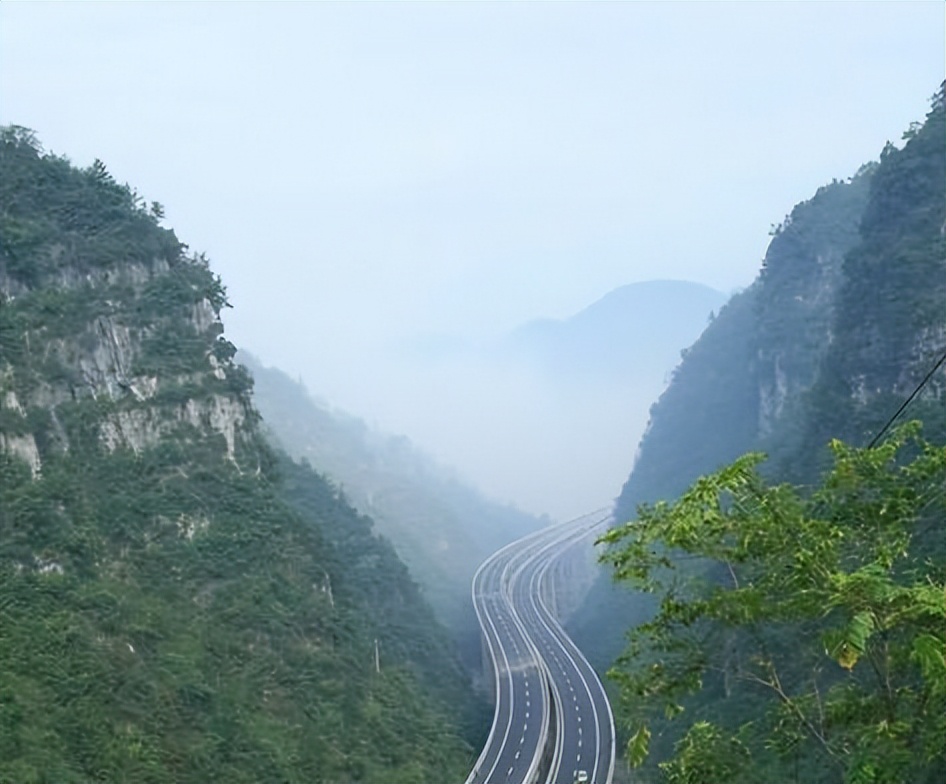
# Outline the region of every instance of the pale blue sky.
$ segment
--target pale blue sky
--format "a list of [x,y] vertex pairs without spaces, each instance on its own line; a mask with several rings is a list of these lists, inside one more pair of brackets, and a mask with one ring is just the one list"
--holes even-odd
[[944,8],[943,2],[385,3],[9,2],[0,3],[0,122],[31,126],[46,146],[83,166],[100,157],[116,177],[166,206],[167,221],[194,250],[205,251],[228,287],[235,310],[225,313],[229,337],[305,380],[319,394],[397,430],[406,420],[371,397],[383,382],[370,367],[390,342],[420,333],[493,334],[535,317],[571,315],[620,284],[657,278],[689,279],[729,292],[752,281],[767,243],[769,227],[828,180],[847,177],[928,110],[928,99],[944,78]]

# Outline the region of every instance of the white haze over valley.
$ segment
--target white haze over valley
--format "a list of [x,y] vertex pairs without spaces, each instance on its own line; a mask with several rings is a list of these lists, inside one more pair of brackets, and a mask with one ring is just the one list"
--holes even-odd
[[[532,364],[505,349],[515,329],[537,319],[567,320],[620,286],[651,280],[691,281],[725,295],[749,284],[757,272],[771,226],[831,178],[847,178],[923,115],[944,74],[944,7],[942,2],[814,3],[5,3],[0,4],[0,123],[32,127],[45,147],[85,167],[100,157],[116,178],[165,206],[166,221],[225,281],[234,309],[223,313],[229,339],[304,382],[313,395],[416,443],[498,499],[562,519],[609,504],[629,472],[648,411],[684,347],[697,337],[711,309],[671,298],[640,332],[634,351],[655,350],[635,378],[594,369]],[[601,336],[617,357],[630,338]],[[666,326],[679,320],[687,329],[672,335]]]

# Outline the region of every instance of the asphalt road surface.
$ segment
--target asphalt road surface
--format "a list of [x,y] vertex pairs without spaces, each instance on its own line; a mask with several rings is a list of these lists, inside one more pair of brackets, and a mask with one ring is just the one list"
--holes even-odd
[[590,546],[590,535],[607,520],[606,516],[584,518],[537,532],[501,549],[482,564],[473,579],[473,600],[492,662],[496,696],[494,720],[489,738],[466,784],[574,784],[582,771],[589,784],[611,784],[615,758],[613,717],[600,680],[552,613],[556,584],[552,566],[573,547]]

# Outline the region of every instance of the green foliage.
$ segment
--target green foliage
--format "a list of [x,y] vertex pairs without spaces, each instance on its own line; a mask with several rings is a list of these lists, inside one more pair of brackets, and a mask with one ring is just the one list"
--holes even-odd
[[759,278],[749,288],[733,297],[684,355],[666,390],[651,410],[651,423],[641,442],[639,458],[614,510],[619,520],[631,516],[638,503],[673,498],[702,473],[728,463],[748,449],[757,448],[765,435],[777,428],[780,421],[792,421],[791,398],[814,383],[833,316],[832,299],[839,284],[844,256],[857,240],[860,217],[866,203],[874,167],[866,167],[848,182],[834,182],[818,190],[813,198],[796,206],[769,246]]
[[667,784],[728,784],[743,776],[750,757],[747,749],[737,738],[728,736],[726,732],[705,721],[698,721],[691,726],[686,735],[677,744],[673,760],[659,764]]
[[924,442],[915,423],[901,428],[876,449],[856,449],[834,441],[834,467],[814,493],[806,495],[789,486],[768,484],[757,471],[761,456],[753,453],[698,481],[675,502],[640,507],[638,518],[602,537],[612,547],[603,558],[614,567],[615,578],[660,598],[656,617],[632,631],[631,644],[611,673],[620,685],[625,708],[636,731],[627,754],[633,762],[643,763],[650,724],[673,737],[672,723],[686,722],[688,704],[714,720],[695,719],[662,768],[666,782],[768,780],[772,770],[781,770],[780,780],[868,782],[936,782],[946,769],[942,738],[946,732],[946,609],[943,559],[930,551],[923,533],[946,513],[942,490],[946,477],[946,449]]
[[313,400],[303,385],[276,369],[266,367],[242,350],[238,357],[251,371],[254,378],[254,401],[262,412],[268,433],[294,458],[309,460],[341,487],[353,506],[372,517],[379,532],[389,539],[402,560],[406,563],[439,617],[465,643],[478,664],[481,642],[469,595],[470,582],[477,565],[498,547],[542,526],[543,521],[488,501],[415,448],[406,438],[382,434],[350,415],[331,410]]
[[[946,112],[941,101],[935,103],[922,126],[914,130],[901,150],[889,146],[874,174],[860,229],[860,241],[845,257],[832,328],[833,338],[823,359],[818,381],[803,404],[806,408],[799,446],[790,459],[800,454],[809,457],[833,436],[865,442],[877,431],[946,350],[946,237],[942,231],[946,221]],[[946,377],[941,372],[932,378],[918,403],[927,409],[921,414],[911,410],[912,416],[922,416],[930,438],[946,439],[943,401],[946,396]]]
[[0,130],[0,436],[26,450],[35,444],[41,464],[36,474],[13,448],[0,449],[0,782],[349,782],[385,784],[461,779],[468,769],[480,717],[457,707],[476,705],[456,657],[403,565],[390,548],[324,478],[273,453],[260,439],[257,414],[249,404],[250,376],[232,361],[235,350],[215,317],[226,304],[224,288],[200,255],[188,259],[173,233],[158,226],[162,211],[113,179],[99,160],[84,171],[42,151],[31,132],[15,127]]
[[[771,456],[761,471],[800,484],[813,483],[832,460],[825,446],[834,437],[865,445],[914,390],[946,348],[946,247],[942,229],[946,218],[946,155],[942,91],[938,92],[924,124],[912,128],[901,151],[889,146],[879,163],[866,164],[847,182],[833,182],[793,209],[771,240],[759,278],[725,307],[686,354],[667,389],[653,408],[632,472],[615,507],[616,519],[629,520],[638,504],[673,499],[695,479],[755,449]],[[598,583],[582,614],[577,639],[603,667],[616,656],[622,644],[613,630],[645,622],[657,610],[654,596],[615,590]],[[925,435],[934,443],[946,443],[946,377],[940,370],[910,405],[907,416],[923,421]],[[924,532],[924,546],[944,557],[944,538]]]

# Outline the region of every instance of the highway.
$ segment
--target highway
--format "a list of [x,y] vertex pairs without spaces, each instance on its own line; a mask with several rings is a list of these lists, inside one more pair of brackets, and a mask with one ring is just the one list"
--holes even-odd
[[594,671],[565,632],[554,613],[556,586],[554,565],[577,545],[589,546],[589,536],[609,519],[604,515],[586,517],[534,533],[497,551],[480,566],[473,579],[472,595],[493,670],[495,709],[491,733],[465,784],[575,784],[581,770],[590,784],[611,784],[615,758],[613,717],[603,687]]

